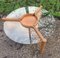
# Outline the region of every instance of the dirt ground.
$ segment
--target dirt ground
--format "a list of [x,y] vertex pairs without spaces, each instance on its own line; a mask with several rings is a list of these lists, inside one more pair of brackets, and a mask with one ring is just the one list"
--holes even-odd
[[[3,29],[3,23],[0,23],[0,58],[60,58],[60,20],[56,20],[55,24],[56,24],[55,30],[54,34],[50,37],[47,37],[48,41],[46,47],[45,53],[42,55],[40,54],[39,49],[37,44],[33,45],[25,45],[17,43],[9,39],[6,35],[2,29]],[[33,48],[34,46],[34,50]]]

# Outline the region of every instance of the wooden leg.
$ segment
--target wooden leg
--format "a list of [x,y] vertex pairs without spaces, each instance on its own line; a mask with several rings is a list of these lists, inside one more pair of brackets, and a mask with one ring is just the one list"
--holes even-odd
[[43,54],[45,50],[45,48],[46,42],[41,42],[40,48],[41,54]]
[[[40,46],[40,49],[41,49],[41,53],[43,53],[44,52],[44,47],[45,47],[47,40],[42,36],[42,34],[38,31],[38,29],[36,29],[35,27],[33,27],[40,39],[41,40],[41,46]],[[40,45],[40,44],[39,45]]]

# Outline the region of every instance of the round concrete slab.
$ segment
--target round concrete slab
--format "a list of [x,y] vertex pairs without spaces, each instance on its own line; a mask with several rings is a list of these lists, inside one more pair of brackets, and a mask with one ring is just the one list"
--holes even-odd
[[[16,22],[10,22],[6,21],[5,23],[4,21],[4,31],[9,38],[14,41],[19,43],[26,44],[34,44],[38,42],[37,38],[38,39],[39,39],[37,35],[33,29],[31,29],[31,41],[29,37],[29,32],[28,28],[23,27],[21,24],[22,23]],[[21,7],[23,8],[19,8],[11,12],[7,17],[8,18],[16,18],[17,19],[26,14],[26,10],[25,7]],[[28,6],[29,13],[34,13],[37,8],[38,7],[31,6],[29,8]],[[43,13],[48,12],[46,10],[42,10]],[[38,24],[36,27],[38,28]]]
[[[30,41],[28,28],[23,27],[19,22],[6,22],[8,21],[4,22],[4,31],[9,38],[14,41],[19,43],[26,44],[30,44]],[[17,9],[11,12],[7,17],[8,18],[18,18],[24,15],[25,13],[26,15],[26,11],[24,7]],[[36,33],[34,33],[34,30],[30,30],[32,31],[31,38],[32,38],[31,41],[32,44],[37,43],[37,40],[35,39],[36,37]],[[34,12],[32,11],[35,10],[35,7],[32,7],[31,10],[29,6],[29,13],[30,13]],[[34,36],[34,34],[35,34],[35,35]]]

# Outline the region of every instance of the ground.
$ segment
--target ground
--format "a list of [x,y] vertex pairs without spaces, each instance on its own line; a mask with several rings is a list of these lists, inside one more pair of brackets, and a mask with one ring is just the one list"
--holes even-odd
[[[9,39],[6,35],[2,29],[3,29],[3,23],[0,23],[0,58],[60,58],[60,20],[56,20],[55,24],[56,24],[55,30],[51,37],[47,37],[48,41],[46,47],[45,53],[42,55],[40,54],[39,49],[37,44],[33,45],[25,45],[17,43]],[[34,50],[33,48],[34,46]]]

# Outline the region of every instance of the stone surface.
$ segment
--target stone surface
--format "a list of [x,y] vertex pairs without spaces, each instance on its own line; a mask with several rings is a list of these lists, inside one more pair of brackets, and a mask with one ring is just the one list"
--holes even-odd
[[[39,49],[37,44],[33,45],[25,45],[17,43],[9,39],[4,32],[5,31],[0,31],[0,58],[60,58],[60,20],[56,20],[55,23],[55,28],[53,29],[55,29],[52,35],[50,36],[45,36],[43,32],[42,34],[46,37],[45,38],[49,39],[48,40],[46,47],[46,50],[44,54],[42,55],[40,54]],[[3,25],[1,24],[0,24],[0,29],[4,30],[3,29]],[[43,30],[41,30],[42,33],[44,30],[42,27]],[[53,31],[53,30],[52,29],[52,31]]]
[[45,17],[44,17],[39,20],[39,28],[41,32],[45,34],[46,37],[47,35],[47,37],[52,35],[54,32],[56,25],[55,24],[55,20],[53,16],[49,15]]

